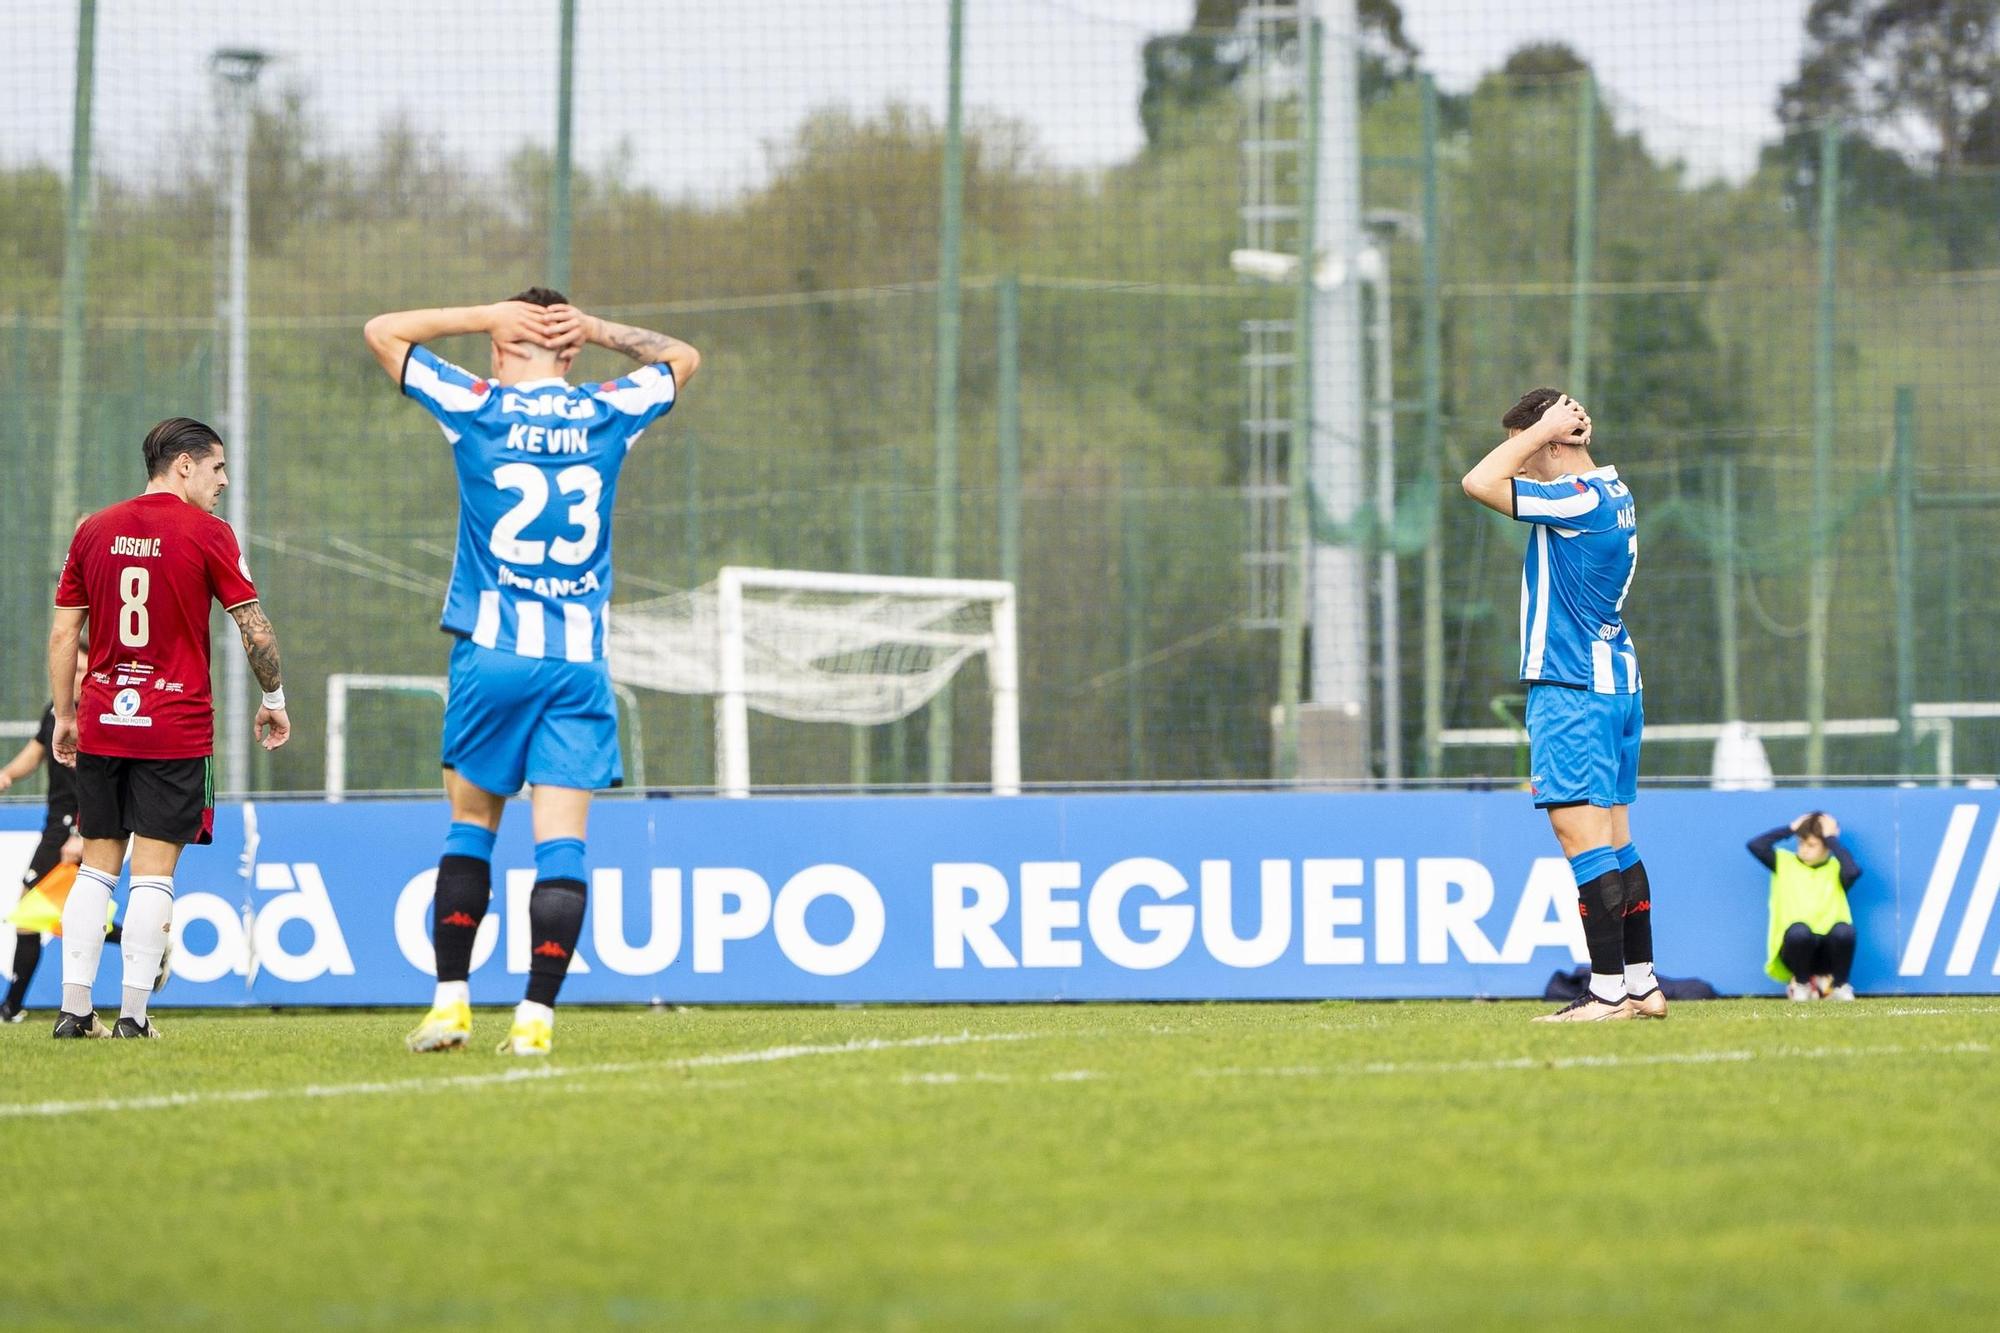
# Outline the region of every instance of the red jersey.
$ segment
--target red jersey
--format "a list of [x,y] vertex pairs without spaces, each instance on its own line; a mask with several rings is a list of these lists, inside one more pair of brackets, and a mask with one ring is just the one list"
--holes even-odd
[[55,606],[89,609],[89,663],[78,704],[79,750],[93,755],[151,759],[206,758],[213,749],[213,708],[210,679],[209,599],[230,609],[259,600],[231,527],[224,521],[171,493],[151,492],[96,512],[77,529],[61,574]]

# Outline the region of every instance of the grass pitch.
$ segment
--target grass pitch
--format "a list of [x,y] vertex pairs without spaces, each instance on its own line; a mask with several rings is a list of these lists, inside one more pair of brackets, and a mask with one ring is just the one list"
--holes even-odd
[[1531,1027],[1538,1005],[1447,1003],[563,1012],[552,1061],[528,1065],[488,1055],[507,1018],[481,1010],[472,1053],[415,1058],[399,1048],[413,1014],[163,1015],[161,1043],[52,1043],[44,1021],[0,1029],[0,1131],[8,1145],[11,1258],[0,1286],[0,1325],[383,1327],[1582,1327],[1942,1327],[1986,1324],[2000,1308],[1999,1000],[1924,1000],[1795,1006],[1765,1001],[1678,1005],[1667,1023]]

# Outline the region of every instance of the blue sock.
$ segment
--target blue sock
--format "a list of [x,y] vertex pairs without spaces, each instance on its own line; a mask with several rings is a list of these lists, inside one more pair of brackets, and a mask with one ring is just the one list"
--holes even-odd
[[490,861],[498,832],[476,824],[459,821],[455,821],[450,824],[443,846],[443,855],[463,856],[482,861]]
[[537,883],[562,880],[583,884],[586,880],[584,853],[585,845],[582,840],[573,838],[560,838],[537,843],[535,849]]
[[1580,889],[1589,885],[1607,872],[1618,872],[1621,868],[1618,855],[1610,847],[1599,847],[1590,849],[1568,858],[1577,884]]
[[1613,853],[1617,859],[1617,866],[1621,872],[1629,870],[1640,861],[1640,857],[1633,842],[1629,842],[1613,849]]

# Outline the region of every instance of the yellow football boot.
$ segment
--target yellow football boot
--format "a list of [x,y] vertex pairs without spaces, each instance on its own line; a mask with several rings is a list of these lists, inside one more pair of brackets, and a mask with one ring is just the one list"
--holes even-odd
[[458,1002],[433,1007],[416,1028],[406,1036],[406,1047],[416,1053],[463,1049],[468,1045],[473,1017],[468,1003]]

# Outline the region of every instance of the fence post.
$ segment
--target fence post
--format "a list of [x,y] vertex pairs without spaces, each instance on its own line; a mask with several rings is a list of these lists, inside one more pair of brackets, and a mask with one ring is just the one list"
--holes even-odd
[[574,47],[576,19],[576,0],[561,0],[560,11],[558,106],[551,180],[550,225],[548,247],[548,284],[566,293],[570,283],[572,188],[571,142],[572,134]]
[[1146,561],[1143,537],[1143,501],[1139,487],[1142,471],[1138,460],[1128,456],[1122,463],[1119,488],[1120,569],[1119,586],[1123,606],[1125,699],[1129,778],[1142,781],[1147,775],[1141,660],[1145,653],[1144,623],[1147,597]]
[[1810,519],[1811,567],[1808,614],[1808,652],[1806,683],[1808,733],[1805,766],[1808,777],[1824,775],[1827,660],[1832,577],[1830,507],[1834,394],[1834,335],[1840,131],[1831,121],[1821,127],[1819,150],[1819,202],[1818,235],[1819,283],[1814,350],[1812,425],[1813,458]]
[[[857,481],[850,491],[850,569],[858,573],[869,573],[867,519],[867,488]],[[865,789],[870,781],[871,758],[871,729],[866,725],[850,725],[850,761],[849,782],[857,789]]]
[[1733,448],[1723,450],[1719,468],[1719,504],[1718,543],[1720,547],[1720,563],[1716,578],[1717,613],[1721,677],[1723,721],[1736,721],[1743,717],[1740,689],[1740,642],[1738,628],[1738,457]]
[[998,490],[997,517],[1000,571],[1002,579],[1018,587],[1021,575],[1020,560],[1022,522],[1019,347],[1020,329],[1018,277],[1011,273],[1001,276],[997,286],[997,410]]
[[1573,281],[1568,375],[1570,396],[1586,402],[1589,392],[1590,297],[1588,289],[1593,277],[1595,217],[1597,188],[1596,159],[1597,99],[1594,75],[1585,71],[1578,86],[1578,115],[1575,172]]
[[[683,527],[684,586],[693,589],[701,586],[702,538],[701,523],[700,448],[698,431],[684,432],[685,487]],[[711,712],[720,704],[690,695],[688,708],[690,729],[689,747],[692,760],[692,785],[706,785],[715,779],[711,753],[716,716]]]
[[1422,469],[1429,493],[1430,525],[1422,560],[1423,620],[1422,624],[1424,775],[1434,778],[1442,774],[1443,686],[1444,662],[1442,563],[1442,324],[1440,261],[1441,237],[1438,198],[1438,98],[1433,77],[1428,72],[1419,76],[1422,95],[1422,184],[1423,230],[1421,324],[1422,421]]
[[[937,312],[937,381],[935,399],[935,513],[933,575],[943,578],[956,576],[958,463],[957,450],[957,396],[959,368],[961,235],[963,191],[962,72],[965,0],[951,0],[949,16],[947,109],[943,161]],[[928,780],[933,789],[950,783],[952,763],[952,692],[948,683],[930,702],[928,714]]]
[[80,453],[85,331],[84,324],[89,250],[94,69],[95,0],[79,0],[70,170],[60,300],[60,335],[57,420],[52,471],[48,570],[51,586],[68,550],[80,501]]
[[1899,774],[1907,778],[1915,773],[1917,741],[1913,717],[1915,660],[1914,565],[1914,387],[1902,384],[1894,390],[1894,435],[1896,575],[1895,620],[1896,644],[1896,703],[1899,742],[1898,759]]

